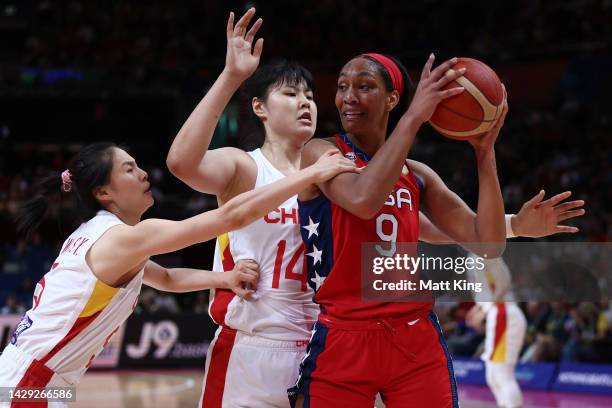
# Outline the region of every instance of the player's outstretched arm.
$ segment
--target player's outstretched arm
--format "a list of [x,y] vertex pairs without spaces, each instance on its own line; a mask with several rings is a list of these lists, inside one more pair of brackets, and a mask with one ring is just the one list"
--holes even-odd
[[577,227],[562,225],[561,223],[570,219],[584,215],[586,210],[583,207],[585,203],[583,200],[565,201],[571,196],[572,192],[568,191],[558,194],[544,201],[545,192],[542,190],[528,201],[524,203],[518,213],[510,217],[511,223],[511,228],[515,236],[538,238],[561,233],[575,233],[579,231]]
[[233,95],[244,80],[251,76],[258,66],[263,47],[263,38],[259,38],[253,45],[254,37],[263,23],[260,17],[247,32],[248,27],[255,13],[255,8],[250,8],[234,26],[234,14],[230,13],[227,25],[227,48],[225,68],[202,100],[196,107],[177,134],[169,151],[166,162],[171,173],[196,190],[222,196],[235,177],[239,177],[240,165],[237,149],[224,148],[208,151],[209,146],[220,116]]
[[240,194],[221,207],[181,221],[174,221],[159,219],[147,219],[133,226],[121,225],[113,227],[94,244],[88,254],[88,261],[95,274],[106,283],[117,282],[128,271],[136,271],[151,256],[175,251],[197,243],[206,241],[226,232],[242,228],[265,215],[285,201],[313,183],[321,182],[344,172],[359,172],[356,166],[347,159],[330,151],[323,155],[315,164],[268,185]]
[[[328,198],[348,211],[363,219],[369,219],[375,216],[387,199],[397,180],[405,163],[405,159],[413,143],[420,126],[430,118],[439,102],[446,98],[459,94],[463,91],[462,86],[446,90],[441,90],[445,85],[464,74],[465,70],[458,70],[447,76],[445,74],[456,62],[455,58],[449,60],[432,70],[434,60],[433,53],[425,65],[412,102],[387,140],[374,156],[360,175],[350,174],[345,174],[324,183],[320,183],[319,187]],[[307,165],[315,161],[322,152],[330,148],[331,143],[321,140],[314,140],[305,146],[303,153],[302,160]],[[397,93],[390,95],[397,98]]]
[[[560,223],[570,219],[584,215],[584,200],[564,201],[571,196],[572,191],[566,191],[543,201],[545,193],[542,189],[538,194],[523,204],[520,211],[516,214],[506,214],[506,219],[511,221],[510,228],[506,228],[506,238],[521,237],[539,238],[562,233],[576,233],[580,229],[571,226],[561,225]],[[454,243],[452,239],[429,220],[429,218],[420,211],[419,216],[419,240],[431,243]]]
[[239,296],[247,299],[254,291],[245,287],[256,287],[259,277],[260,270],[258,264],[252,260],[240,260],[231,271],[223,272],[215,272],[204,270],[185,268],[166,268],[150,260],[145,264],[144,279],[145,284],[159,290],[170,292],[186,292],[204,290],[214,288],[230,289]]

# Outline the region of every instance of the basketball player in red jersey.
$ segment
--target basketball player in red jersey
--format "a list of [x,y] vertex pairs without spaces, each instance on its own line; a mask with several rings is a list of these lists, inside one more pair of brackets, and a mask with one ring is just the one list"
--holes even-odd
[[[335,101],[345,132],[326,140],[313,140],[304,147],[302,165],[310,163],[326,150],[334,147],[359,166],[366,166],[360,175],[341,175],[300,195],[300,215],[308,262],[309,282],[316,292],[315,301],[322,307],[296,386],[290,392],[290,398],[305,407],[373,407],[376,393],[380,392],[387,407],[458,407],[458,401],[451,360],[430,302],[363,302],[360,291],[360,252],[362,243],[387,241],[377,247],[382,256],[393,256],[397,242],[417,242],[419,235],[419,210],[423,211],[439,229],[456,242],[484,243],[490,255],[501,254],[505,241],[504,209],[495,164],[494,144],[504,120],[508,105],[491,131],[470,141],[475,151],[479,181],[478,212],[474,213],[458,196],[448,189],[437,174],[425,164],[406,159],[420,125],[430,118],[438,102],[444,98],[462,92],[462,88],[441,90],[451,79],[445,74],[455,61],[451,60],[432,70],[434,56],[428,59],[408,110],[400,107],[408,103],[409,79],[403,67],[394,59],[378,54],[365,54],[351,59],[340,71]],[[395,109],[402,116],[387,140],[390,116]]]

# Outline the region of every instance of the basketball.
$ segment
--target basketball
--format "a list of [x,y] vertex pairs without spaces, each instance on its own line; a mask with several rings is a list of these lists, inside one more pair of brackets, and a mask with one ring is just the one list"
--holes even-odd
[[500,79],[492,69],[482,62],[471,58],[458,58],[458,62],[446,73],[465,67],[466,71],[464,75],[456,80],[449,83],[443,89],[453,88],[462,85],[466,90],[460,94],[442,101],[438,106],[431,118],[430,123],[438,132],[447,137],[460,140],[465,140],[482,134],[491,129],[503,110],[504,94]]

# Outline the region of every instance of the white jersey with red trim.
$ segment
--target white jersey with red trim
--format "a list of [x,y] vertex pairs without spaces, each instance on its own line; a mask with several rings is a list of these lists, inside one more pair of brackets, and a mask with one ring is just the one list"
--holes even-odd
[[45,365],[71,383],[76,383],[123,322],[130,316],[137,301],[143,278],[144,268],[126,284],[119,288],[112,288],[95,277],[85,259],[85,255],[91,247],[109,228],[123,223],[118,217],[108,211],[99,211],[96,216],[76,229],[64,243],[61,251],[51,268],[37,284],[33,299],[33,307],[27,311],[11,339],[11,345]]
[[[318,313],[318,308],[312,301],[313,293],[306,281],[305,260],[305,250],[299,230],[297,195],[283,203],[276,209],[245,228],[222,235],[217,239],[213,270],[218,271],[227,271],[232,269],[236,261],[253,258],[260,265],[261,273],[256,292],[250,300],[241,299],[228,290],[211,290],[211,299],[209,313],[215,322],[246,333],[276,340],[291,341],[307,340]],[[257,164],[257,175],[255,187],[260,187],[286,177],[268,161],[259,148],[248,153]]]
[[[495,305],[495,299],[499,302],[514,302],[515,298],[512,293],[511,276],[510,270],[502,258],[485,259],[481,258],[481,262],[484,268],[480,268],[476,267],[467,269],[467,278],[472,282],[477,282],[482,283],[481,290],[473,293],[475,302],[479,304],[483,310],[488,311]],[[476,264],[476,255],[471,253],[467,255],[472,258]]]

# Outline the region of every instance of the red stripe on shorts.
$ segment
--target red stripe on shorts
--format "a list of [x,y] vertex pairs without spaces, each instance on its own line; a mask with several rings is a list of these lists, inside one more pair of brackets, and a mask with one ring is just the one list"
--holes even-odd
[[[36,388],[43,388],[47,386],[53,376],[54,372],[38,360],[33,360],[20,381],[15,388],[29,387]],[[27,401],[21,402],[13,401],[10,406],[12,408],[47,408],[48,405],[47,401],[37,402]]]
[[495,333],[494,346],[489,357],[491,360],[500,342],[503,335],[506,330],[507,319],[506,308],[505,303],[499,303],[495,306],[497,306],[497,313],[496,320]]
[[222,408],[222,403],[227,370],[236,335],[236,331],[227,327],[223,327],[214,344],[208,351],[212,353],[204,385],[204,394],[202,400],[202,408]]

